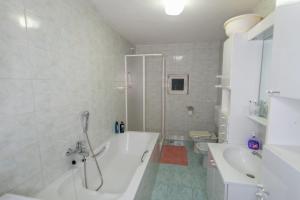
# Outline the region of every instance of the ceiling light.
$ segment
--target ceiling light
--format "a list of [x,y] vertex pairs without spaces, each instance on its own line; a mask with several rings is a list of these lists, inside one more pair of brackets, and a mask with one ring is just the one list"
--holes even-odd
[[20,16],[19,19],[19,23],[21,27],[26,28],[30,28],[35,29],[39,28],[40,24],[39,22],[29,17]]
[[165,6],[165,11],[167,15],[179,15],[183,12],[185,5],[185,0],[164,0]]

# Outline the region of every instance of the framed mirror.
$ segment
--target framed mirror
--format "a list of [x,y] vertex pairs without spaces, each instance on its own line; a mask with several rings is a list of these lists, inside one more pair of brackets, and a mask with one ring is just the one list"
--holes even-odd
[[263,40],[263,46],[262,57],[261,68],[260,81],[259,96],[258,100],[259,110],[258,114],[260,117],[267,118],[268,112],[268,96],[266,92],[267,90],[268,74],[268,70],[271,66],[272,56],[273,36],[271,35],[270,35]]

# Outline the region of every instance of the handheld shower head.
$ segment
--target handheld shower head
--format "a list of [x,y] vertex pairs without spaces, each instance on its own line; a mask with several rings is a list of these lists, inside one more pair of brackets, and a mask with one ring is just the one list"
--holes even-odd
[[81,117],[83,132],[86,133],[87,133],[88,129],[89,114],[89,111],[84,111],[81,113]]

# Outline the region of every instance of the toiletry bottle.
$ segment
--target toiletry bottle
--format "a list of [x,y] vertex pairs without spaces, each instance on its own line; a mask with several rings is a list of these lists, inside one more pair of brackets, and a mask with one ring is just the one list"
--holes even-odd
[[258,139],[256,137],[254,133],[252,136],[248,141],[248,148],[254,150],[259,150],[260,148],[260,143]]
[[121,121],[120,126],[120,133],[124,133],[125,131],[125,125],[123,121]]
[[119,132],[119,124],[117,120],[115,123],[115,133],[118,134]]

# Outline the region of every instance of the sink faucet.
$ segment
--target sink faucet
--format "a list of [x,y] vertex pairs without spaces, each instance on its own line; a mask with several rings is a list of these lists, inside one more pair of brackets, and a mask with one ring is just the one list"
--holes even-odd
[[76,145],[75,149],[69,148],[66,153],[66,156],[70,156],[74,154],[78,154],[84,156],[82,157],[87,157],[89,156],[89,152],[85,146],[83,141],[78,141],[76,144]]
[[257,151],[252,151],[252,154],[255,156],[260,157],[258,158],[262,159],[262,154]]

